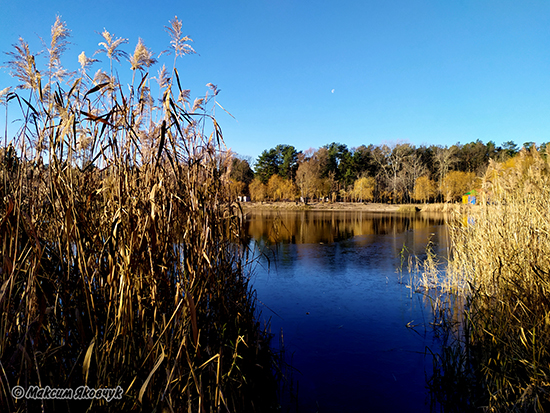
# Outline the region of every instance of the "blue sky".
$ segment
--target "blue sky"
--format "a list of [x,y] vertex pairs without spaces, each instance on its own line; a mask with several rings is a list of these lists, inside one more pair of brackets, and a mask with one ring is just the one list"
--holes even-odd
[[[42,48],[37,34],[48,40],[51,26],[59,13],[72,32],[72,45],[62,61],[69,68],[78,69],[77,56],[84,50],[89,57],[97,48],[103,28],[130,41],[123,49],[131,54],[140,36],[156,54],[168,48],[169,38],[163,27],[176,15],[183,21],[184,32],[192,38],[197,55],[187,56],[178,64],[184,87],[191,89],[193,98],[203,95],[209,82],[216,84],[221,90],[218,100],[237,120],[218,109],[216,113],[223,130],[227,146],[239,154],[255,158],[264,150],[282,143],[294,145],[299,151],[318,147],[334,141],[352,146],[400,142],[444,145],[491,140],[499,144],[511,139],[520,145],[525,141],[550,142],[550,2],[544,1],[425,0],[335,1],[262,0],[248,1],[94,1],[0,1],[0,49],[5,53],[21,35],[35,52]],[[0,69],[0,89],[14,84],[4,69]],[[128,72],[129,63],[123,62],[118,71]]]

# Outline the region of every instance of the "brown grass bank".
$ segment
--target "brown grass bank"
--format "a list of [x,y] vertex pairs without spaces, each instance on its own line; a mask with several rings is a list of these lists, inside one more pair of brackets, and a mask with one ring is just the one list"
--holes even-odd
[[280,201],[276,202],[249,202],[240,204],[243,210],[259,210],[263,209],[286,210],[314,210],[324,211],[328,210],[345,211],[356,211],[379,212],[396,212],[403,206],[401,205],[378,203],[366,203],[344,202],[314,202],[306,204],[295,202]]
[[253,202],[239,203],[244,211],[263,210],[300,210],[323,211],[331,210],[338,211],[346,211],[385,212],[425,212],[446,213],[470,211],[475,211],[477,207],[471,205],[467,205],[447,203],[419,204],[400,204],[344,202],[314,202],[306,204],[295,202],[280,201],[276,202]]

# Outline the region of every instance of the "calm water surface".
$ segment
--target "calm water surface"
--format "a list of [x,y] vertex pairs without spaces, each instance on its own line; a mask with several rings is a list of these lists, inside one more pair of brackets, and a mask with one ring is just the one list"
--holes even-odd
[[[293,403],[293,409],[302,412],[429,412],[429,397],[426,387],[426,378],[431,372],[431,357],[426,349],[438,345],[432,339],[430,328],[430,309],[421,294],[411,294],[406,270],[403,277],[396,271],[400,264],[400,252],[404,246],[421,256],[430,237],[439,254],[446,255],[447,237],[443,217],[423,214],[408,215],[355,212],[332,212],[310,211],[290,212],[260,211],[249,214],[246,225],[253,244],[267,255],[260,259],[252,278],[259,302],[258,307],[264,320],[270,320],[272,332],[277,334],[282,328],[287,359],[295,369],[293,377],[299,403]],[[414,329],[408,328],[407,323],[417,325]]]

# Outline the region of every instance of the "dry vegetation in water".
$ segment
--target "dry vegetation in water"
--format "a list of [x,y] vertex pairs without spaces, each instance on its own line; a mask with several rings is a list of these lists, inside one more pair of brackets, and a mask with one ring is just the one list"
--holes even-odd
[[[444,411],[541,412],[550,411],[550,221],[550,159],[532,148],[503,163],[492,162],[482,182],[486,198],[475,214],[466,219],[459,218],[450,223],[452,253],[444,283],[438,283],[441,292],[437,297],[436,315],[440,328],[447,332],[441,353],[436,355],[435,372],[430,384]],[[433,288],[433,284],[427,283],[426,288]]]
[[[69,31],[59,17],[53,27],[46,70],[40,72],[26,42],[20,39],[7,62],[20,87],[1,92],[6,111],[15,106],[24,120],[16,136],[8,140],[7,129],[0,164],[0,411],[155,411],[268,411],[277,407],[268,338],[255,320],[253,291],[249,288],[243,249],[238,245],[242,227],[227,190],[228,170],[219,126],[206,107],[215,100],[218,90],[212,84],[208,95],[189,104],[189,92],[181,87],[175,59],[193,51],[177,17],[168,28],[175,64],[171,72],[163,66],[156,80],[160,99],[153,98],[153,80],[148,72],[156,60],[141,40],[130,56],[120,49],[126,40],[103,31],[102,51],[109,60],[109,70],[88,75],[89,66],[98,61],[80,54],[81,69],[76,76],[63,69],[59,60],[68,43]],[[83,384],[95,389],[123,387],[123,399],[110,401],[16,400],[9,393],[16,385],[75,389]],[[126,57],[131,64],[132,82],[128,91],[114,75],[113,66]]]

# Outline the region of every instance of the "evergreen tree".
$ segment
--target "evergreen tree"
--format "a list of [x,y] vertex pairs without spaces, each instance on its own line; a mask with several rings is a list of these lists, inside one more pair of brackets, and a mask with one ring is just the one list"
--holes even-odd
[[285,179],[294,179],[295,177],[298,166],[298,155],[299,153],[294,146],[281,144],[269,150],[264,150],[258,158],[255,167],[255,175],[262,183],[266,184],[272,176],[276,174]]
[[255,169],[255,177],[264,184],[267,184],[270,178],[274,175],[278,173],[279,166],[279,162],[277,152],[274,148],[269,150],[264,150],[258,158],[256,162]]

